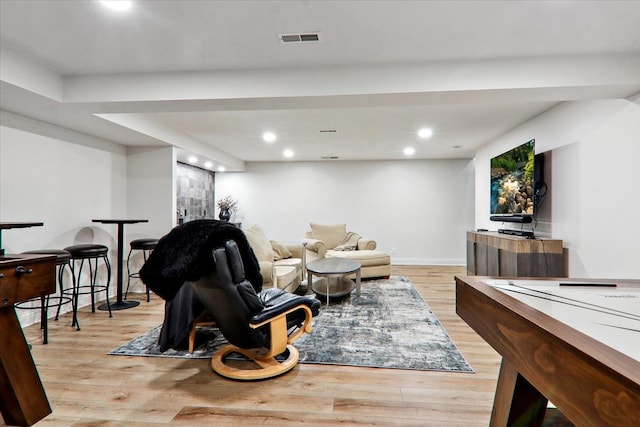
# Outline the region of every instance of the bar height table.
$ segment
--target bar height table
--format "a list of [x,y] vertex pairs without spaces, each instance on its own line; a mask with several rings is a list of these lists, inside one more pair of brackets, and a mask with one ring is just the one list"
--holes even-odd
[[[117,262],[117,299],[115,303],[111,304],[111,310],[120,310],[127,309],[140,305],[139,301],[123,301],[123,265],[124,225],[126,224],[145,223],[149,221],[145,219],[93,219],[92,222],[107,224],[118,224],[117,257],[118,257]],[[108,310],[108,306],[106,303],[98,307],[99,310]]]

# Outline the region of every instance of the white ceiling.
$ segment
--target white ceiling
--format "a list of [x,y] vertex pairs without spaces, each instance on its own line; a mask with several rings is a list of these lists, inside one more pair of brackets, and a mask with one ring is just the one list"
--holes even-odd
[[[126,146],[171,144],[179,148],[181,156],[193,153],[234,170],[242,170],[246,161],[281,161],[284,148],[295,150],[294,160],[317,160],[326,155],[344,159],[400,159],[405,146],[416,147],[415,158],[471,158],[477,148],[562,101],[627,97],[640,91],[640,1],[134,1],[130,12],[118,13],[104,9],[99,1],[36,1],[0,0],[0,103],[4,122],[23,116]],[[320,42],[282,44],[277,34],[320,32]],[[434,135],[430,140],[418,140],[415,132],[422,126],[433,127]],[[259,136],[267,129],[279,135],[275,144],[265,144]]]

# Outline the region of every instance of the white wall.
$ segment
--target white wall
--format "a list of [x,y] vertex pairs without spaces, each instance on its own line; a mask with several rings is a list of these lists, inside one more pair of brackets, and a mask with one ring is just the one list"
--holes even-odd
[[[26,221],[43,222],[45,226],[23,229],[3,230],[2,243],[7,253],[18,253],[29,250],[50,248],[61,249],[70,245],[84,243],[100,243],[111,247],[110,258],[115,260],[116,242],[115,232],[111,227],[92,223],[93,218],[124,216],[126,207],[126,155],[116,147],[113,151],[100,150],[0,125],[0,220],[4,222],[19,222]],[[31,323],[39,314],[37,310],[20,311],[18,316],[26,323]],[[88,296],[81,302],[86,304]],[[115,293],[115,285],[110,290]]]
[[99,225],[90,223],[92,218],[120,216],[126,212],[126,156],[122,153],[95,149],[7,127],[0,125],[0,220],[5,222],[20,221],[33,221],[44,222],[44,227],[8,230],[3,231],[3,245],[8,253],[18,253],[26,250],[48,248],[58,248],[79,243],[95,242],[110,245],[114,238]]
[[[2,117],[13,126],[0,126],[0,221],[7,222],[31,221],[45,223],[42,227],[6,230],[2,231],[2,244],[8,254],[37,249],[61,249],[67,246],[82,243],[97,243],[109,246],[113,274],[117,274],[117,226],[90,222],[95,218],[149,218],[149,224],[125,225],[125,242],[138,237],[161,237],[175,225],[175,153],[173,148],[134,148],[128,153],[123,145],[98,140],[94,138],[20,117],[3,113]],[[22,324],[38,322],[39,310],[18,310]],[[117,278],[113,275],[109,293],[115,295]],[[81,306],[89,303],[89,296],[85,295],[80,302]],[[57,137],[42,136],[48,133]],[[133,290],[143,290],[141,285]],[[64,310],[69,311],[71,307],[67,305]],[[48,313],[54,315],[54,309]]]
[[491,157],[532,138],[536,138],[536,152],[546,152],[551,159],[548,175],[550,212],[548,212],[548,224],[544,224],[539,236],[563,239],[568,257],[569,275],[573,277],[640,279],[640,252],[636,243],[640,238],[640,228],[636,225],[640,204],[637,188],[640,153],[640,107],[636,99],[570,102],[562,104],[509,132],[477,152],[476,161],[476,227],[495,229],[501,224],[489,222],[489,162]]
[[175,216],[176,207],[175,194],[175,172],[176,158],[175,149],[171,147],[129,147],[127,151],[127,218],[149,219],[149,223],[139,223],[132,227],[127,233],[129,240],[139,238],[164,235],[175,226],[176,221]]
[[[160,238],[171,230],[176,224],[176,180],[175,176],[176,160],[176,150],[172,147],[127,147],[127,211],[126,218],[137,219],[147,219],[149,223],[139,223],[125,226],[125,250],[128,254],[129,249],[126,242],[140,238]],[[137,271],[145,263],[140,251],[135,251],[131,258],[131,271]],[[132,278],[130,292],[144,292],[144,286],[140,280]]]
[[346,222],[348,230],[357,232],[363,237],[375,239],[379,249],[390,254],[394,264],[465,265],[465,232],[473,227],[474,209],[474,168],[472,160],[408,160],[404,161],[295,162],[247,163],[245,172],[216,174],[216,200],[230,194],[239,201],[239,209],[233,221],[242,222],[243,227],[259,223],[271,240],[288,241],[301,241],[311,222],[329,224]]

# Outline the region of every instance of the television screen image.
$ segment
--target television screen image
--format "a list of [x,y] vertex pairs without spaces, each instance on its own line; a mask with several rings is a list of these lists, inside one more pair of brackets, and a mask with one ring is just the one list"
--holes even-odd
[[491,197],[490,206],[492,215],[534,215],[534,177],[535,139],[525,143],[491,159]]

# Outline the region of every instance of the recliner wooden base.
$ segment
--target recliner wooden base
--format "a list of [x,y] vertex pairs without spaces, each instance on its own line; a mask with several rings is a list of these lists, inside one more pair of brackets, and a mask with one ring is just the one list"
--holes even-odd
[[[288,352],[288,357],[283,361],[279,361],[274,357],[264,359],[260,359],[254,351],[244,349],[231,345],[227,345],[216,352],[211,359],[211,365],[214,371],[220,375],[229,378],[239,380],[257,380],[271,378],[286,373],[295,367],[299,359],[299,352],[294,346],[289,344],[286,348]],[[245,363],[250,363],[258,367],[245,369],[231,366],[226,363],[226,358],[232,353],[240,353],[251,360]]]
[[[311,333],[312,329],[311,321],[312,317],[311,309],[305,305],[298,305],[283,312],[274,317],[258,323],[251,323],[250,327],[254,329],[267,325],[270,329],[270,343],[269,348],[259,349],[244,349],[231,344],[220,349],[213,355],[211,363],[213,370],[219,374],[228,378],[243,380],[256,380],[269,378],[283,374],[295,367],[299,359],[299,351],[291,344],[304,333]],[[235,368],[225,363],[226,358],[231,352],[236,352],[249,358],[252,363],[260,368],[252,369]],[[299,310],[303,310],[306,319],[301,322],[299,326],[291,335],[287,336],[287,314],[292,313]],[[289,355],[284,361],[279,361],[275,358],[288,351]]]

